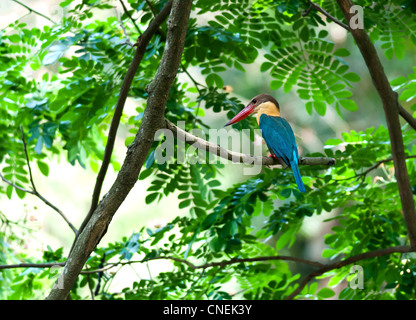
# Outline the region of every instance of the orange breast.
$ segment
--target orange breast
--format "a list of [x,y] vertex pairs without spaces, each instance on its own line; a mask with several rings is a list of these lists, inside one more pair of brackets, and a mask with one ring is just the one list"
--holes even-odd
[[280,116],[280,112],[279,110],[274,103],[270,102],[265,102],[256,107],[257,111],[257,122],[259,125],[259,120],[261,115],[264,113],[267,115],[272,116]]

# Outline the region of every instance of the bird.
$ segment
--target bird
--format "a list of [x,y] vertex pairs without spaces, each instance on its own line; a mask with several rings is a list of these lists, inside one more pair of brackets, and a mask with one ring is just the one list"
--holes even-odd
[[306,190],[299,171],[299,155],[295,137],[289,122],[280,116],[280,108],[279,104],[275,98],[268,94],[259,94],[252,99],[244,109],[243,109],[224,126],[228,126],[238,122],[246,118],[252,114],[256,114],[257,122],[262,133],[262,135],[270,152],[272,157],[276,158],[281,157],[286,165],[290,166],[293,172],[297,186],[300,192],[305,193]]

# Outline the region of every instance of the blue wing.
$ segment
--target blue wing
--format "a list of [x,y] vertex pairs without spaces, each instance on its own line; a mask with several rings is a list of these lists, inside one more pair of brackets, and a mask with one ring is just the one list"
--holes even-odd
[[265,114],[261,114],[259,121],[259,126],[262,131],[262,135],[265,141],[267,146],[272,153],[278,157],[280,157],[284,160],[286,164],[292,168],[298,188],[302,192],[306,192],[300,175],[298,165],[299,158],[297,146],[294,134],[292,129],[287,121],[280,117],[269,116]]

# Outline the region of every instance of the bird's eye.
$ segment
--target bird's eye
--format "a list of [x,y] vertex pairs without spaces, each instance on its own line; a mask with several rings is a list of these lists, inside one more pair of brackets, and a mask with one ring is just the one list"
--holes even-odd
[[252,103],[256,104],[254,103],[257,103],[257,101],[258,100],[254,99],[253,98]]

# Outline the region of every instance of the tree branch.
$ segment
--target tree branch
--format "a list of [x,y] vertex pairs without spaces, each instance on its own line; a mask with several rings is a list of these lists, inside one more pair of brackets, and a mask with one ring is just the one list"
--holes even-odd
[[[393,159],[394,158],[390,157],[389,158],[377,161],[376,163],[367,169],[363,172],[355,176],[357,177],[361,176],[365,176],[370,172],[373,170],[377,169],[381,164],[388,162],[393,161]],[[406,156],[406,159],[416,158],[416,155],[409,155],[411,156]]]
[[[143,263],[155,260],[172,260],[176,262],[182,263],[193,269],[205,269],[213,267],[219,267],[224,268],[225,266],[239,263],[269,261],[290,261],[310,265],[319,269],[311,272],[301,281],[299,285],[286,299],[291,300],[295,298],[312,279],[334,269],[338,269],[363,260],[388,255],[395,253],[406,253],[415,252],[415,250],[409,246],[394,246],[391,247],[359,254],[352,256],[340,261],[332,263],[324,264],[317,262],[289,256],[265,256],[250,258],[237,258],[204,264],[196,265],[184,259],[171,256],[162,256],[149,258],[136,261],[131,261],[108,263],[104,266],[98,269],[81,271],[82,274],[87,274],[103,272],[117,266],[129,265],[135,263]],[[21,268],[35,267],[36,268],[50,268],[54,266],[64,266],[66,262],[59,262],[55,263],[26,263],[7,265],[0,265],[0,269]]]
[[415,250],[409,246],[396,246],[373,251],[364,253],[349,257],[344,260],[337,262],[327,264],[317,270],[313,271],[306,276],[301,282],[297,288],[285,299],[287,300],[291,300],[295,298],[312,279],[325,273],[329,271],[343,267],[357,262],[363,260],[371,258],[383,256],[388,255],[394,253],[405,253],[414,252]]
[[[320,268],[324,268],[326,266],[322,263],[295,257],[277,255],[279,256],[265,256],[250,258],[234,258],[229,260],[225,260],[217,262],[213,262],[199,265],[196,265],[186,260],[171,256],[162,256],[147,258],[137,261],[131,261],[107,263],[98,269],[88,270],[84,270],[80,273],[87,274],[96,273],[106,271],[114,267],[138,263],[143,263],[155,260],[170,260],[185,264],[193,269],[205,269],[219,266],[223,268],[228,265],[249,262],[274,261],[291,261],[309,265]],[[64,266],[65,262],[55,263],[26,263],[6,265],[0,265],[0,269],[23,268],[33,267],[40,268],[49,268],[55,266]]]
[[[172,4],[172,12],[167,24],[168,28],[167,41],[163,55],[153,82],[148,87],[149,95],[142,122],[133,142],[129,147],[123,164],[115,181],[109,191],[100,202],[75,243],[60,276],[59,283],[63,283],[63,290],[55,286],[46,299],[53,300],[66,299],[86,261],[105,233],[115,213],[137,181],[140,172],[154,139],[154,135],[158,129],[164,126],[164,112],[170,90],[178,70],[184,46],[192,1],[188,0],[174,0]],[[129,71],[138,67],[130,67]],[[123,90],[127,89],[124,85]],[[136,64],[138,59],[135,59]]]
[[[302,15],[304,17],[306,16],[314,9],[320,12],[325,15],[328,19],[336,23],[348,31],[351,31],[351,28],[331,15],[325,10],[317,4],[311,1],[309,1],[310,5],[308,9],[303,12]],[[400,116],[408,122],[411,127],[415,130],[416,130],[416,119],[399,104],[398,103],[399,112]]]
[[27,149],[26,141],[25,140],[24,131],[22,127],[20,127],[21,132],[22,136],[22,140],[24,148],[24,150],[27,166],[28,166],[29,174],[30,181],[34,192],[36,193],[37,191],[34,182],[31,168],[28,154]]
[[406,120],[413,129],[416,130],[416,119],[399,104],[399,113],[402,117],[402,118]]
[[65,264],[65,262],[56,262],[52,263],[24,263],[14,264],[4,265],[0,265],[0,270],[18,268],[51,268],[55,266],[64,266]]
[[[399,118],[399,105],[397,93],[393,91],[388,80],[375,48],[368,35],[364,29],[357,28],[350,30],[364,59],[378,93],[381,99],[389,132],[395,171],[403,212],[411,247],[416,248],[416,214],[413,196],[406,165],[406,159],[402,134]],[[336,0],[348,22],[353,17],[349,10],[353,4],[351,0]]]
[[313,9],[320,12],[324,15],[330,20],[334,22],[343,28],[349,31],[350,29],[350,27],[339,20],[330,14],[325,10],[317,4],[311,1],[309,1],[310,5],[308,9],[303,12],[302,15],[304,17],[308,15],[312,10]]
[[[174,133],[177,139],[181,140],[188,144],[192,145],[194,147],[214,154],[228,160],[241,163],[250,164],[255,164],[269,166],[282,165],[283,160],[281,158],[275,159],[271,157],[263,156],[253,156],[232,151],[193,135],[176,126],[165,118],[165,127]],[[333,158],[317,157],[302,157],[298,160],[300,165],[334,165],[337,161]]]
[[47,16],[35,10],[23,3],[17,0],[11,0],[14,2],[22,6],[28,10],[29,10],[29,13],[34,13],[42,17],[55,24],[57,24],[57,22],[56,22]]
[[136,43],[137,48],[135,54],[124,79],[121,87],[119,97],[115,109],[108,135],[107,143],[105,149],[102,163],[97,176],[92,196],[91,205],[89,210],[80,227],[72,246],[71,251],[79,235],[83,230],[87,224],[97,206],[107,170],[110,164],[116,138],[117,131],[119,126],[124,107],[132,82],[146,50],[147,46],[159,27],[166,19],[171,9],[172,4],[172,0],[170,0],[150,24],[146,31],[141,35]]
[[[393,161],[393,158],[391,157],[384,159],[378,161],[374,164],[362,172],[355,175],[347,178],[337,179],[334,181],[341,181],[353,179],[362,177],[364,178],[367,174],[376,169],[382,164],[385,163],[392,161]],[[405,157],[408,159],[416,158],[416,155],[410,155]]]
[[237,258],[204,264],[196,265],[184,259],[179,258],[171,256],[163,256],[155,257],[144,259],[137,261],[132,261],[120,262],[108,263],[103,267],[98,269],[92,270],[83,271],[82,274],[91,273],[97,273],[105,271],[117,266],[126,265],[137,263],[144,263],[149,261],[158,260],[170,260],[181,263],[185,264],[192,269],[205,269],[218,266],[222,268],[228,265],[249,262],[274,261],[280,260],[281,261],[291,261],[305,264],[320,268],[324,267],[325,265],[318,262],[303,259],[294,257],[286,256],[282,256],[265,256],[250,258]]

